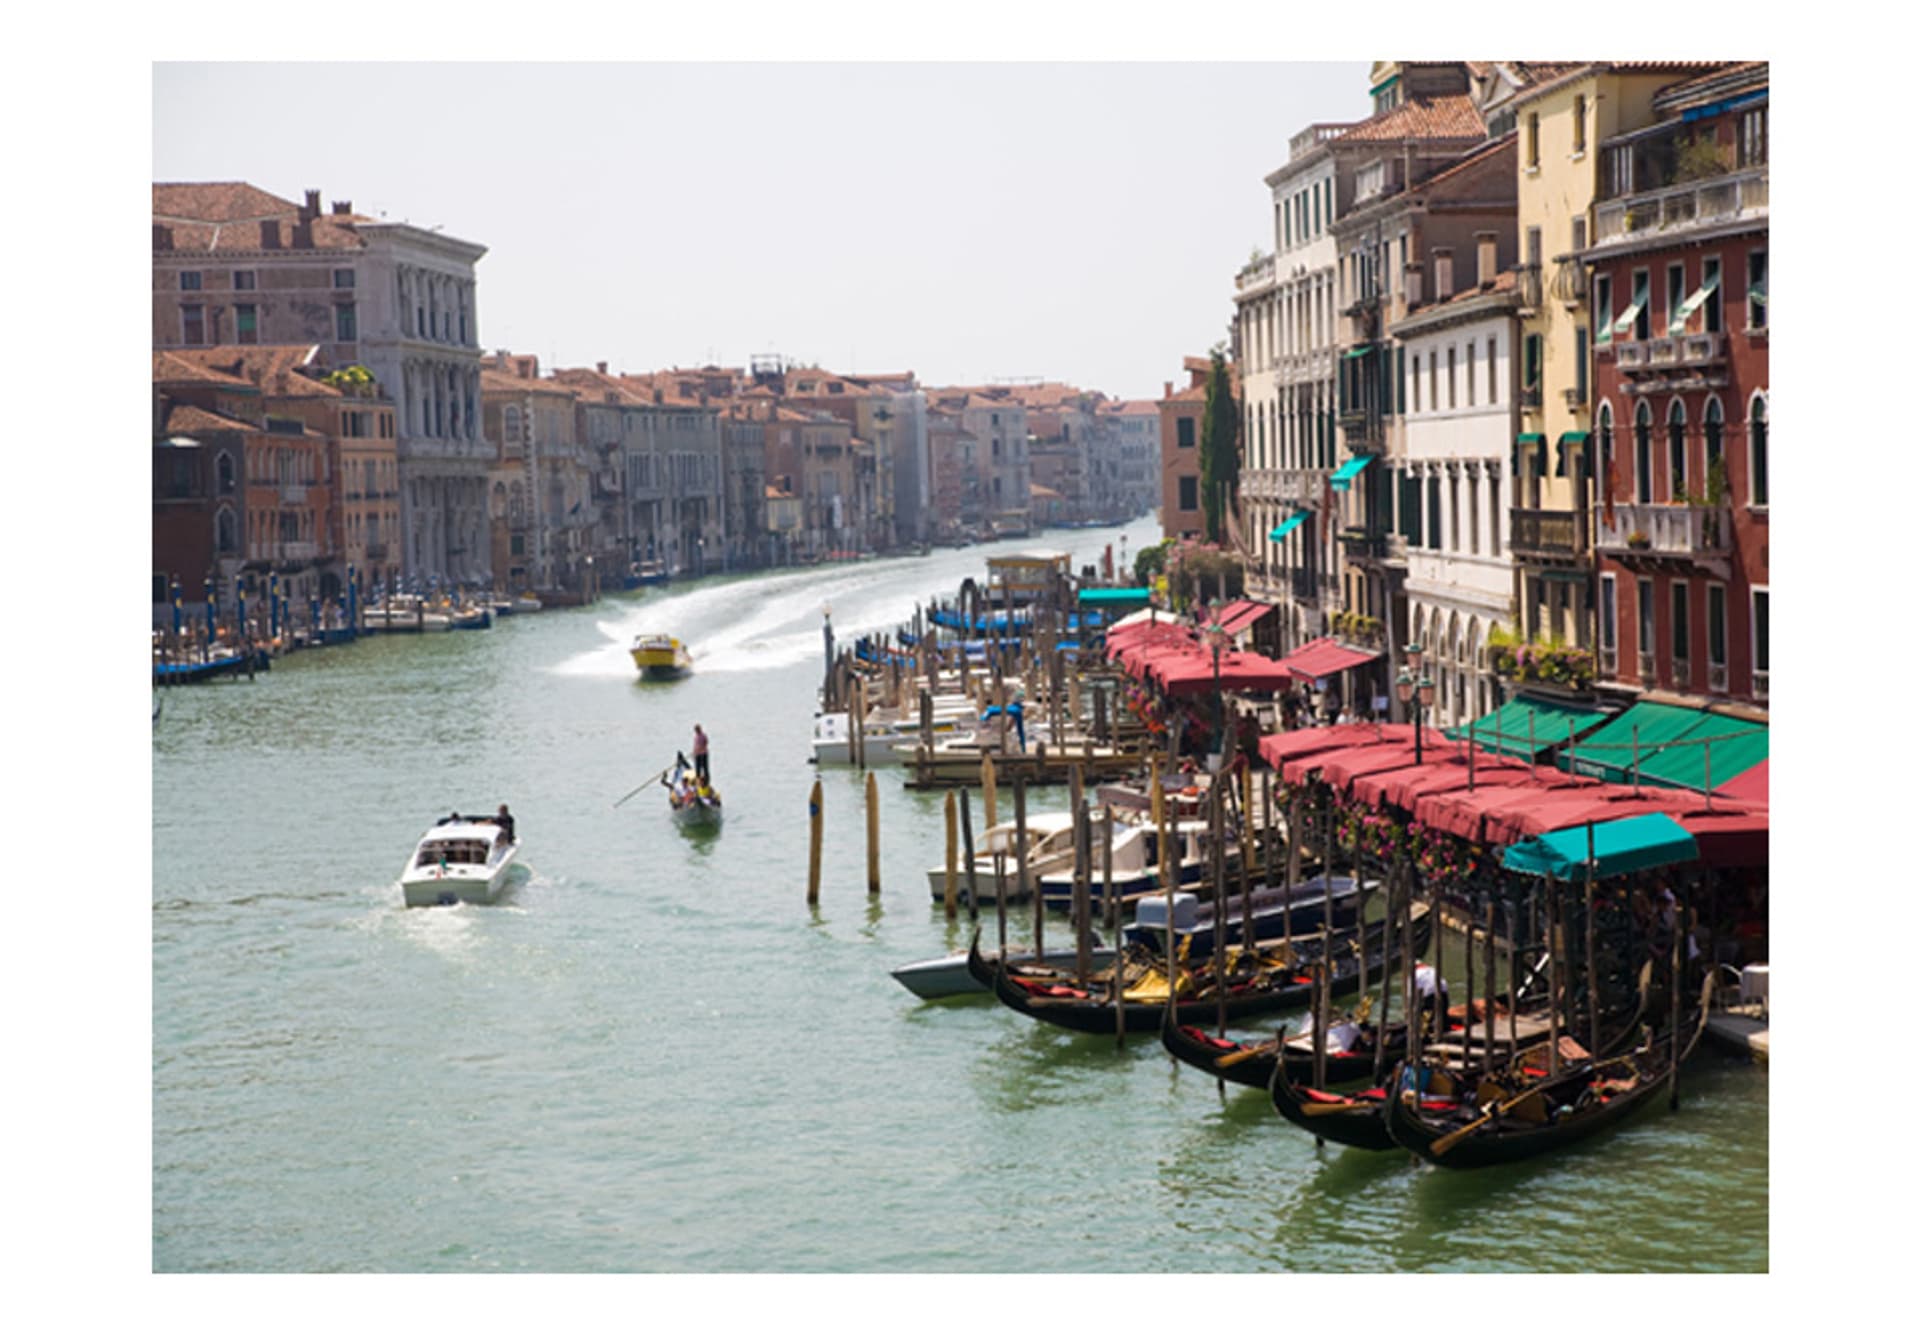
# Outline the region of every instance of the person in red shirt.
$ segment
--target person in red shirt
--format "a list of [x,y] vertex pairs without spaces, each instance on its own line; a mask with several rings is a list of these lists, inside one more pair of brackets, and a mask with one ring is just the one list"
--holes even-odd
[[708,752],[708,738],[701,726],[696,723],[694,729],[693,753],[697,777],[704,784],[711,786]]

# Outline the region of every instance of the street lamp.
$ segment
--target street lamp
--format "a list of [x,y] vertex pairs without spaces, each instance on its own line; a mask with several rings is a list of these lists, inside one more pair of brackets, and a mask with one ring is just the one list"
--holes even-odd
[[1217,773],[1223,764],[1225,747],[1223,705],[1219,669],[1221,652],[1229,642],[1229,637],[1217,621],[1218,609],[1216,604],[1214,611],[1216,619],[1205,631],[1206,640],[1212,652],[1214,711],[1214,749],[1210,761],[1210,771]]
[[1402,704],[1411,706],[1415,728],[1416,766],[1423,762],[1421,725],[1423,712],[1431,707],[1434,694],[1434,682],[1424,675],[1416,682],[1413,673],[1419,672],[1422,664],[1423,649],[1416,643],[1408,645],[1405,651],[1406,668],[1399,673],[1396,682],[1396,693]]

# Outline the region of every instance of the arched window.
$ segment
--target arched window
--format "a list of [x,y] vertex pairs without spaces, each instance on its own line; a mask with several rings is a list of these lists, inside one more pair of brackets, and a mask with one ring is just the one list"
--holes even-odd
[[1705,444],[1705,479],[1703,486],[1710,494],[1715,488],[1715,477],[1719,478],[1718,487],[1723,498],[1727,488],[1723,445],[1724,427],[1723,410],[1717,397],[1710,397],[1706,404],[1703,417],[1703,433]]
[[1686,416],[1683,402],[1676,397],[1670,405],[1667,424],[1668,440],[1669,501],[1676,504],[1682,502],[1686,492],[1688,480],[1685,434]]
[[218,511],[216,519],[216,548],[221,555],[230,555],[236,552],[238,543],[237,530],[237,521],[233,510],[224,507]]
[[235,470],[232,457],[228,452],[223,451],[218,455],[216,465],[218,492],[223,495],[233,494],[236,484]]
[[1651,437],[1652,415],[1650,406],[1643,399],[1636,408],[1634,430],[1635,502],[1641,504],[1651,503]]
[[516,445],[521,443],[521,417],[519,407],[509,404],[503,410],[503,426],[504,444]]
[[1766,401],[1763,395],[1756,394],[1749,402],[1749,446],[1751,455],[1749,474],[1749,505],[1764,506],[1768,503],[1767,474],[1767,440]]

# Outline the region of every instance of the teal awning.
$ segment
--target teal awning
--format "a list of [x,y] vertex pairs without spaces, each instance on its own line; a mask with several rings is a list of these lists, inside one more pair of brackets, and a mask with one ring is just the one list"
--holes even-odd
[[1529,445],[1543,443],[1545,438],[1543,433],[1521,433],[1516,436],[1516,444],[1523,447]]
[[[1577,743],[1571,770],[1616,782],[1632,782],[1636,763],[1641,782],[1697,790],[1720,786],[1769,757],[1769,729],[1766,725],[1681,706],[1642,701]],[[1556,761],[1562,769],[1570,768],[1564,752]]]
[[1589,864],[1589,828],[1591,833],[1593,875],[1600,878],[1697,860],[1700,853],[1693,837],[1669,815],[1654,813],[1562,829],[1512,844],[1504,850],[1502,865],[1508,870],[1523,874],[1555,877],[1568,880],[1584,878]]
[[1337,470],[1330,479],[1332,488],[1337,491],[1347,491],[1353,478],[1373,461],[1374,455],[1361,455],[1350,459]]
[[1371,345],[1362,345],[1345,350],[1342,355],[1342,359],[1350,359],[1367,355],[1372,350]]
[[1079,590],[1078,601],[1084,605],[1107,606],[1146,606],[1152,591],[1147,588],[1118,587],[1114,588],[1093,588]]
[[1306,520],[1311,511],[1301,510],[1292,515],[1274,527],[1268,535],[1270,540],[1278,542],[1283,539]]
[[1535,761],[1542,753],[1568,743],[1571,727],[1574,738],[1604,723],[1609,716],[1598,709],[1518,695],[1497,710],[1464,726],[1444,730],[1447,737],[1456,740],[1469,738],[1481,750]]

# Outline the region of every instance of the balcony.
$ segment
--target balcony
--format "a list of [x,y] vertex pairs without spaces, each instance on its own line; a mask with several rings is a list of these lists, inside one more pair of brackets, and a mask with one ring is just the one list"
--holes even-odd
[[1275,263],[1272,255],[1267,255],[1243,268],[1236,276],[1235,285],[1236,291],[1243,292],[1272,282],[1275,275]]
[[1587,297],[1588,290],[1588,277],[1586,268],[1583,262],[1572,256],[1560,256],[1555,259],[1551,290],[1553,297],[1569,306],[1576,306]]
[[1721,364],[1727,359],[1726,334],[1718,332],[1684,335],[1679,338],[1678,362],[1682,365],[1700,367]]
[[1536,263],[1518,265],[1515,269],[1519,306],[1523,314],[1540,306],[1542,298],[1542,279],[1541,266]]
[[1725,559],[1731,555],[1733,530],[1731,508],[1661,504],[1616,504],[1612,524],[1601,519],[1596,543],[1601,551],[1614,556],[1661,557],[1698,561]]
[[1595,204],[1596,249],[1618,246],[1621,251],[1680,238],[1686,233],[1709,227],[1749,221],[1764,224],[1768,214],[1768,170],[1763,166]]
[[1297,569],[1291,572],[1289,584],[1292,599],[1295,603],[1305,605],[1317,605],[1320,598],[1320,579],[1311,571]]
[[1588,516],[1584,510],[1528,509],[1510,508],[1510,549],[1519,556],[1556,557],[1582,557],[1589,553]]

